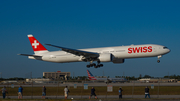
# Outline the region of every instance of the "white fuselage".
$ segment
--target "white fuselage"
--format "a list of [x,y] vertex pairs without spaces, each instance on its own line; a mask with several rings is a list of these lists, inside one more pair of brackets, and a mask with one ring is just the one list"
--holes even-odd
[[[92,52],[102,54],[111,54],[113,55],[113,59],[121,59],[136,58],[149,57],[153,57],[163,55],[171,51],[166,47],[161,45],[149,44],[145,44],[143,45],[137,45],[123,46],[111,47],[97,48],[81,49],[77,49],[80,50],[90,52]],[[82,61],[83,56],[78,56],[73,54],[62,51],[54,51],[50,52],[44,52],[36,54],[35,55],[43,56],[41,58],[37,57],[29,56],[29,58],[34,59],[46,61],[53,62],[61,63],[72,62],[78,62]]]
[[96,76],[94,81],[128,81],[124,78],[96,78]]

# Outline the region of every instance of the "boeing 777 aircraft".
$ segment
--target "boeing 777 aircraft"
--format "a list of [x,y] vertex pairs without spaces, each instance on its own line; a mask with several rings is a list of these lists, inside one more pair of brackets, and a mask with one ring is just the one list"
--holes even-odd
[[[51,45],[52,44],[47,44],[45,45],[52,46],[58,48],[59,48],[63,51],[54,51],[50,52],[32,35],[28,35],[29,40],[33,49],[35,54],[31,55],[27,54],[18,54],[20,55],[27,56],[31,59],[40,60],[44,61],[60,63],[77,62],[82,62],[82,61],[86,62],[90,62],[91,63],[87,65],[88,68],[93,66],[96,68],[101,67],[104,65],[99,63],[104,62],[123,63],[124,63],[124,60],[130,58],[135,58],[154,57],[158,56],[158,63],[160,62],[159,58],[163,56],[162,55],[169,53],[170,51],[171,50],[166,47],[161,45],[152,44],[136,45],[125,46],[109,47],[98,48],[80,49],[72,49],[59,46]],[[97,64],[96,64],[92,62],[97,61]]]

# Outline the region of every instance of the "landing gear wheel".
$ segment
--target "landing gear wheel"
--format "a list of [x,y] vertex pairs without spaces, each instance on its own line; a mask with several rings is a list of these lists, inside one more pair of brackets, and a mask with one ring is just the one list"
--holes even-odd
[[90,67],[93,67],[93,64],[90,64]]
[[94,68],[98,68],[98,66],[94,66]]
[[103,67],[103,64],[100,64],[100,61],[97,61],[97,64],[93,63],[93,61],[90,61],[90,64],[85,67],[90,68],[91,67],[98,68]]
[[157,60],[158,63],[160,63],[160,60]]
[[100,67],[103,67],[103,64],[100,64]]
[[94,62],[93,64],[94,68],[96,65]]
[[159,60],[162,56],[163,55],[159,55],[158,57],[157,55],[158,59],[157,62],[160,63],[160,60]]

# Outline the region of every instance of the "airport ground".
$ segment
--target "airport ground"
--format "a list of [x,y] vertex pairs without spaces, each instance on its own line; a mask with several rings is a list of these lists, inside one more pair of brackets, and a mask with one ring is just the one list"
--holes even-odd
[[99,94],[98,99],[93,98],[89,99],[87,98],[90,96],[68,96],[70,97],[66,100],[64,98],[64,96],[46,96],[46,99],[41,99],[41,96],[36,96],[30,97],[32,96],[24,96],[23,99],[17,99],[17,96],[9,96],[8,98],[4,99],[0,98],[0,101],[4,101],[6,100],[11,101],[180,101],[180,98],[176,95],[167,95],[169,96],[163,95],[164,96],[160,95],[159,97],[161,98],[157,98],[157,96],[156,95],[152,95],[151,98],[142,98],[145,96],[141,95],[137,95],[133,96],[133,99],[132,96],[125,95],[124,94],[122,99],[118,99],[118,96],[107,96],[107,99],[106,96],[102,95],[100,95]]
[[[42,87],[43,85],[47,87],[51,87],[64,86],[62,87],[68,86],[73,87],[75,83],[77,86],[84,86],[84,84],[88,84],[88,86],[98,86],[96,87],[101,86],[105,86],[109,85],[122,87],[125,86],[145,86],[143,87],[148,86],[152,86],[150,85],[159,86],[180,86],[180,83],[132,83],[134,82],[130,83],[125,83],[127,82],[123,83],[111,83],[107,84],[103,82],[99,83],[100,82],[89,82],[91,83],[87,82],[83,83],[73,82],[66,82],[62,83],[33,83],[33,86],[36,87]],[[26,83],[28,84],[14,84],[14,87],[19,87],[19,85],[22,85],[24,87],[32,87],[32,84],[30,83]],[[0,87],[7,86],[11,86],[11,83],[8,84],[8,83],[4,84],[0,84]]]
[[[76,100],[89,100],[88,98],[90,94],[90,90],[92,86],[93,87],[96,89],[96,93],[99,99],[107,100],[110,99],[114,100],[118,100],[118,91],[119,87],[122,87],[123,91],[123,100],[126,100],[135,99],[132,101],[140,99],[143,100],[147,100],[149,99],[144,99],[144,90],[145,86],[149,86],[150,90],[151,100],[156,100],[160,101],[164,99],[167,100],[180,100],[180,83],[112,83],[108,84],[104,83],[55,83],[53,84],[32,84],[34,85],[28,84],[25,85],[21,84],[22,88],[23,86],[24,92],[23,90],[24,99],[32,99],[30,98],[37,99],[41,99],[42,90],[42,86],[45,85],[47,89],[47,94],[46,98],[51,99],[64,99],[63,92],[65,86],[68,86],[70,91],[69,95],[69,99],[73,98],[73,101]],[[19,85],[14,85],[14,88],[10,87],[13,85],[11,84],[4,84],[0,86],[1,89],[4,86],[6,86],[8,91],[7,97],[11,99],[17,99],[17,92]],[[107,92],[107,85],[112,85],[113,87],[113,91],[111,92]],[[84,84],[88,84],[88,89],[84,89]],[[74,84],[78,85],[77,86],[77,88],[74,88]],[[154,89],[151,88],[152,84],[154,87]],[[1,96],[0,96],[1,99],[3,97]]]

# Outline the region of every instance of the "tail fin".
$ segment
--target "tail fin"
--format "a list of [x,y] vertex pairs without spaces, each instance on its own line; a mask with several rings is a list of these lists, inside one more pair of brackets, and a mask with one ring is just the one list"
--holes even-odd
[[97,80],[88,69],[87,71],[89,80]]
[[36,38],[32,35],[28,35],[29,40],[33,49],[35,54],[43,53],[44,52],[48,52],[48,51]]

